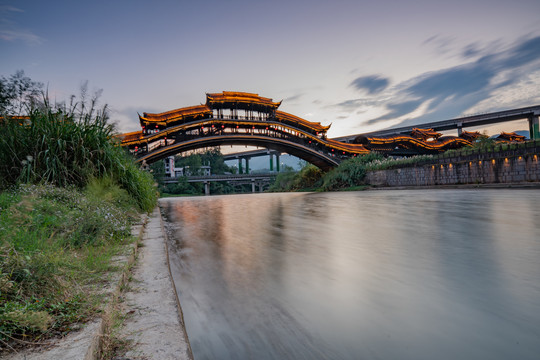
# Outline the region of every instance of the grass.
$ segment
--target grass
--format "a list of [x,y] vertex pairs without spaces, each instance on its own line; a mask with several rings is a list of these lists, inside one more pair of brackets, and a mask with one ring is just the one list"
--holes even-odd
[[130,234],[130,223],[139,216],[131,208],[132,199],[126,198],[123,190],[116,188],[117,196],[112,196],[106,185],[98,192],[94,183],[85,192],[72,188],[67,189],[46,185],[25,185],[0,194],[0,344],[17,344],[17,340],[30,339],[37,341],[69,332],[75,322],[83,322],[100,310],[102,284],[106,281],[111,271],[118,270],[111,262],[112,257],[119,254],[133,239]]
[[0,122],[0,191],[21,183],[46,183],[62,187],[73,186],[81,189],[88,185],[93,178],[109,178],[131,196],[142,211],[149,211],[154,207],[157,196],[153,178],[149,173],[141,171],[130,155],[113,140],[114,128],[108,121],[107,108],[95,109],[94,102],[89,106],[83,102],[69,106],[52,107],[45,98],[44,108],[31,110],[29,121],[21,122],[9,119]]
[[84,101],[66,106],[51,106],[45,97],[43,107],[31,110],[29,121],[19,122],[7,117],[0,121],[0,348],[10,348],[29,341],[36,342],[54,336],[60,336],[72,330],[75,323],[82,322],[102,310],[103,285],[119,267],[110,261],[123,250],[133,239],[130,233],[131,222],[138,217],[139,211],[151,211],[157,203],[157,193],[152,175],[139,169],[133,158],[114,141],[114,127],[109,123],[106,108],[96,109],[94,101],[88,106]]

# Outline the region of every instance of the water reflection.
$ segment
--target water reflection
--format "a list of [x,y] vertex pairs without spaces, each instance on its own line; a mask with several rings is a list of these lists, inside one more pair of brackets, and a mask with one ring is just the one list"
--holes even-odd
[[266,194],[165,200],[161,203],[171,241],[171,260],[195,359],[439,359],[474,358],[505,359],[537,359],[540,349],[540,191],[498,190],[447,190],[298,194]]

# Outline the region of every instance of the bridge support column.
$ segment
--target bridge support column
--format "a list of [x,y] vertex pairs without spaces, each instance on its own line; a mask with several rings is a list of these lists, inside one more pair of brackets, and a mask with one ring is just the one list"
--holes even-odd
[[255,193],[256,191],[255,179],[251,179],[252,191],[252,193]]
[[540,133],[539,120],[540,116],[538,115],[534,115],[529,118],[529,129],[530,139],[534,139],[535,140],[540,139]]
[[249,174],[249,159],[251,159],[247,157],[245,158],[246,164],[246,174]]
[[204,183],[205,196],[211,195],[210,194],[210,182],[206,181]]
[[239,158],[238,160],[238,164],[239,174],[242,174],[243,173],[242,164],[242,158]]
[[280,155],[278,154],[276,154],[276,172],[280,172],[280,159],[279,161]]
[[273,155],[271,154],[269,154],[270,168],[270,172],[273,172]]
[[457,126],[458,137],[459,136],[463,135],[462,134],[463,129],[461,128],[463,128],[463,124],[462,123],[458,123]]

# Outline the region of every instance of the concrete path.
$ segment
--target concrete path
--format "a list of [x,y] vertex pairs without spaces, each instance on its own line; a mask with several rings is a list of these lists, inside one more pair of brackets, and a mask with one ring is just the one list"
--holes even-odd
[[156,208],[148,220],[139,251],[138,259],[132,273],[132,279],[129,283],[127,292],[123,294],[124,302],[121,307],[123,313],[128,315],[120,332],[120,337],[129,341],[129,350],[123,357],[129,359],[192,359],[191,350],[178,308],[176,294],[170,276],[167,260],[166,245],[162,228],[159,208]]

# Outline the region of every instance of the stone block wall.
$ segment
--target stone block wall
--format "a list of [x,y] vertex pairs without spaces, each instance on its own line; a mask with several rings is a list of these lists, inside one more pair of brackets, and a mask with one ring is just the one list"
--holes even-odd
[[453,155],[440,155],[423,164],[368,172],[366,176],[366,183],[378,186],[421,186],[467,184],[486,184],[540,182],[540,142],[533,141],[525,144],[515,145],[499,145],[491,151],[484,152],[471,150],[458,152]]

